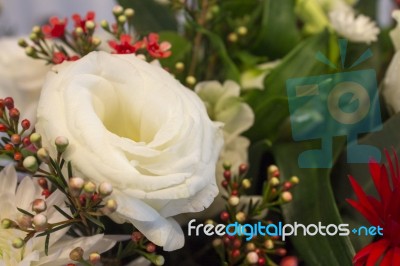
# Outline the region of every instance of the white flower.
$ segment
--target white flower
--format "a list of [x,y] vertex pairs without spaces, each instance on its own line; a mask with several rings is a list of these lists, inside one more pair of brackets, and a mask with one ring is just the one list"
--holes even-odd
[[241,84],[243,89],[258,89],[263,90],[264,88],[264,80],[269,73],[280,63],[280,60],[276,60],[274,61],[261,64],[258,65],[253,68],[246,71],[241,74]]
[[57,73],[49,74],[43,89],[39,103],[37,131],[41,133],[44,141],[44,146],[50,146],[58,135],[66,136],[70,143],[65,155],[66,159],[72,161],[77,173],[97,183],[108,181],[114,188],[112,196],[118,203],[118,210],[110,216],[118,223],[130,222],[153,242],[168,251],[183,247],[184,239],[182,230],[176,222],[169,217],[185,212],[198,212],[209,206],[218,192],[215,180],[215,167],[223,140],[220,126],[210,120],[202,102],[195,93],[184,87],[168,73],[159,67],[151,65],[131,55],[113,55],[102,52],[93,52],[79,60],[60,65],[55,69]]
[[216,81],[200,82],[195,88],[196,92],[204,102],[206,106],[209,115],[212,120],[224,123],[223,131],[224,133],[224,141],[225,143],[220,155],[220,158],[217,165],[217,176],[218,184],[222,182],[223,162],[229,162],[232,166],[232,172],[237,173],[237,170],[240,164],[247,163],[247,152],[250,142],[246,137],[239,136],[244,132],[250,128],[254,122],[254,114],[250,106],[242,101],[240,97],[240,88],[238,84],[232,81],[226,81],[222,84]]
[[335,9],[329,13],[329,18],[332,26],[335,31],[340,35],[344,37],[353,42],[363,42],[368,44],[372,42],[377,40],[377,37],[380,31],[375,22],[368,17],[361,14],[357,16],[354,11],[345,9]]
[[387,108],[391,114],[398,113],[400,110],[400,75],[399,77],[400,69],[400,10],[395,10],[392,15],[397,22],[396,28],[391,31],[390,34],[393,43],[395,47],[396,51],[388,68],[383,82],[382,90],[382,94],[385,100]]
[[[15,229],[4,229],[0,227],[0,266],[51,265],[64,265],[70,262],[69,253],[74,247],[79,246],[83,248],[88,255],[90,251],[103,252],[111,248],[116,242],[102,237],[104,235],[97,235],[90,237],[81,237],[71,240],[65,238],[65,234],[68,228],[63,229],[52,233],[50,239],[48,256],[45,255],[45,237],[34,237],[27,242],[24,247],[20,249],[16,249],[12,247],[11,242],[18,237],[23,239],[27,234],[23,231]],[[14,168],[10,165],[0,172],[0,199],[1,205],[0,220],[9,219],[18,222],[21,227],[24,220],[24,215],[17,210],[17,207],[25,210],[30,211],[32,206],[32,201],[41,197],[41,190],[37,183],[33,181],[30,177],[25,177],[17,187],[17,176]],[[52,206],[57,205],[67,213],[70,211],[65,207],[64,200],[64,196],[61,192],[57,190],[45,201],[48,207],[44,213],[47,217],[49,223],[54,223],[66,220],[59,212]]]
[[18,46],[18,38],[4,38],[0,40],[0,98],[13,97],[16,107],[21,111],[21,118],[27,118],[33,123],[35,122],[36,114],[36,109],[42,85],[47,72],[50,68],[42,61],[32,59],[25,54],[24,49]]

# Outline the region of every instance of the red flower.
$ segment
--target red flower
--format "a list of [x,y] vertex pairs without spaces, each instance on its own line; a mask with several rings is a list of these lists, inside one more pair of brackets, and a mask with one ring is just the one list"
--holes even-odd
[[[396,153],[394,153],[395,161],[395,167],[387,151],[385,150],[386,157],[388,162],[389,170],[388,171],[385,165],[380,165],[375,161],[370,161],[369,166],[371,175],[380,200],[366,194],[354,178],[350,176],[350,181],[358,200],[347,199],[348,202],[356,209],[374,226],[380,226],[383,230],[383,235],[381,239],[368,245],[356,254],[353,260],[354,266],[360,266],[364,265],[371,266],[376,265],[381,258],[380,266],[400,265],[400,173],[399,162]],[[389,171],[391,179],[389,180]]]
[[76,56],[68,57],[66,54],[62,52],[54,52],[53,55],[52,62],[55,64],[60,64],[65,61],[75,61],[79,59],[79,57],[75,55]]
[[49,38],[59,38],[64,36],[65,34],[65,30],[67,23],[67,19],[60,20],[58,17],[51,17],[49,20],[50,25],[44,25],[42,28],[43,33]]
[[168,42],[163,42],[159,44],[158,42],[159,40],[159,35],[155,33],[150,33],[148,37],[149,38],[145,38],[146,47],[149,54],[154,58],[166,58],[170,56],[172,52],[168,50],[171,48],[171,44]]
[[95,12],[91,11],[88,11],[85,18],[83,20],[79,14],[74,14],[72,15],[72,19],[73,19],[75,23],[74,26],[76,28],[81,27],[86,34],[86,22],[89,21],[94,21],[95,17]]
[[131,44],[132,40],[131,36],[127,34],[122,34],[120,37],[119,44],[117,41],[113,40],[108,41],[109,46],[114,49],[116,54],[129,54],[136,53],[136,51],[142,47],[142,42],[137,42],[133,44]]

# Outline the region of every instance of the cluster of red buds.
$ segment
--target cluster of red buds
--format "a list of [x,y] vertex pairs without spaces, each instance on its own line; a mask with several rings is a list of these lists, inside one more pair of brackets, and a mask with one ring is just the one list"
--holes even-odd
[[[279,177],[280,175],[278,166],[272,165],[268,167],[268,177],[264,184],[262,194],[259,198],[254,197],[249,202],[245,202],[241,199],[246,195],[246,191],[251,187],[251,180],[245,177],[248,169],[248,165],[244,164],[239,166],[238,175],[233,175],[230,165],[224,165],[224,179],[221,184],[227,195],[223,196],[227,202],[226,209],[220,213],[220,220],[226,225],[235,223],[242,224],[255,224],[260,223],[266,226],[273,222],[267,219],[267,214],[276,207],[289,202],[293,199],[292,195],[290,191],[295,185],[299,183],[299,178],[294,176],[288,181],[281,183]],[[282,258],[280,266],[291,265],[297,265],[297,258],[290,256],[286,256],[287,252],[284,247],[284,242],[280,241],[279,236],[259,235],[254,235],[247,241],[247,236],[238,234],[232,235],[227,235],[214,239],[213,245],[223,263],[227,265],[277,265],[271,257],[276,258]],[[216,223],[208,219],[207,223]],[[296,264],[286,264],[296,262]]]
[[14,105],[14,101],[12,97],[7,97],[0,100],[0,132],[6,133],[2,135],[0,143],[0,155],[6,155],[16,161],[19,164],[16,166],[21,166],[21,164],[26,155],[32,151],[32,146],[30,140],[30,131],[31,123],[28,119],[24,119],[20,122],[20,112]]
[[125,256],[129,256],[135,253],[137,253],[141,255],[147,259],[155,265],[160,266],[164,264],[165,260],[163,256],[156,253],[157,251],[157,246],[146,238],[142,233],[138,231],[134,231],[131,236],[131,240],[130,242],[122,252]]
[[159,35],[155,33],[151,33],[147,36],[140,38],[136,36],[134,38],[132,27],[131,19],[134,15],[134,10],[130,8],[124,9],[120,6],[114,6],[113,12],[116,22],[110,25],[106,20],[101,21],[100,26],[116,39],[108,41],[109,46],[113,49],[114,53],[121,54],[136,54],[145,59],[157,59],[166,58],[171,55],[170,49],[172,45],[168,42],[159,42]]
[[74,21],[73,28],[70,32],[67,28],[68,22],[67,18],[61,19],[57,17],[51,17],[48,24],[42,27],[34,26],[29,36],[30,42],[29,42],[24,39],[19,40],[19,45],[24,48],[27,55],[35,59],[45,60],[48,64],[59,64],[65,61],[74,61],[98,48],[101,42],[99,38],[93,36],[96,26],[94,12],[88,12],[85,17],[82,18],[79,14],[72,15],[72,20]]

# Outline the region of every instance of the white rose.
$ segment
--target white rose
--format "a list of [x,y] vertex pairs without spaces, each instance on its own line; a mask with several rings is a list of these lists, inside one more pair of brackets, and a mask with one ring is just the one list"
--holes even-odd
[[118,223],[129,221],[157,245],[164,246],[164,250],[173,250],[183,246],[184,239],[182,230],[176,222],[169,217],[185,212],[198,212],[209,206],[218,192],[215,180],[215,165],[224,140],[218,124],[213,123],[208,117],[204,105],[195,93],[185,88],[168,73],[156,66],[151,65],[131,55],[113,55],[102,52],[93,52],[78,61],[64,63],[55,68],[56,73],[50,73],[43,88],[38,108],[38,116],[37,131],[41,134],[46,146],[51,145],[57,136],[62,135],[69,139],[70,145],[65,155],[67,160],[71,160],[78,173],[98,183],[104,181],[110,182],[114,188],[112,196],[118,202],[118,209],[111,217]]
[[21,111],[21,118],[28,118],[33,124],[35,121],[37,104],[44,79],[49,68],[43,61],[31,59],[25,54],[24,49],[18,46],[18,38],[4,38],[0,40],[0,98],[10,97],[14,97],[15,106]]

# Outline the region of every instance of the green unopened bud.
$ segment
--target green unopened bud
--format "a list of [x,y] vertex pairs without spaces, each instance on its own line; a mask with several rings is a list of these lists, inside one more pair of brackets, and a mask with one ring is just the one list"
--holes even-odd
[[105,204],[105,205],[101,210],[101,212],[105,214],[106,215],[110,214],[116,211],[118,207],[118,206],[117,202],[113,199],[108,199]]
[[121,16],[118,16],[118,22],[122,24],[126,22],[127,21],[127,17],[123,15],[119,15]]
[[25,48],[25,51],[26,55],[31,56],[35,56],[36,52],[34,48],[30,46],[29,46]]
[[25,243],[23,239],[19,238],[15,238],[12,242],[12,246],[17,249],[21,248],[23,247]]
[[248,31],[247,27],[241,26],[238,28],[237,29],[237,33],[242,36],[246,35]]
[[223,166],[224,170],[230,170],[232,166],[230,162],[225,162],[227,161],[223,162]]
[[270,239],[269,239],[265,241],[264,244],[265,248],[268,249],[272,249],[274,248],[274,244],[272,240]]
[[187,76],[186,79],[186,83],[191,86],[195,85],[197,81],[195,77],[193,76]]
[[279,185],[280,184],[280,180],[276,177],[272,177],[269,181],[272,187],[273,185],[274,187]]
[[103,19],[100,23],[101,27],[107,31],[109,31],[109,25],[108,21],[104,20]]
[[38,40],[38,38],[37,34],[32,32],[29,36],[29,39],[33,41],[34,42]]
[[12,227],[13,222],[9,219],[3,219],[1,222],[1,227],[4,229],[8,229]]
[[75,34],[78,36],[82,36],[84,32],[82,28],[81,27],[77,27],[75,30]]
[[181,71],[183,71],[185,67],[184,63],[180,62],[177,62],[175,65],[176,70]]
[[83,187],[84,192],[88,194],[92,194],[92,193],[96,192],[96,184],[92,183],[94,182],[89,181],[85,183]]
[[300,180],[299,179],[297,176],[293,176],[290,178],[290,182],[294,184],[298,184]]
[[102,182],[99,186],[98,190],[99,194],[103,196],[104,197],[109,196],[113,191],[113,187],[110,183],[106,182]]
[[155,260],[155,262],[154,260],[155,265],[160,266],[164,265],[165,261],[164,257],[162,255],[158,255]]
[[21,47],[25,48],[28,47],[28,43],[24,40],[26,39],[19,39],[18,41],[18,45]]
[[31,134],[30,138],[30,142],[37,148],[41,148],[41,135],[38,133],[35,133]]
[[59,136],[55,139],[55,143],[57,150],[57,152],[62,153],[65,151],[69,144],[69,142],[68,138],[67,138],[63,136]]
[[238,212],[235,216],[236,219],[239,223],[243,223],[246,219],[246,214],[244,212],[240,211],[241,212]]
[[81,247],[77,247],[75,248],[70,252],[69,257],[71,260],[76,261],[81,261],[83,258],[84,251]]
[[244,179],[243,178],[242,183],[243,188],[247,189],[251,187],[251,181],[248,179]]
[[101,44],[101,40],[99,38],[95,37],[93,37],[91,41],[93,45],[97,46]]
[[40,26],[36,26],[38,25],[34,26],[32,29],[32,32],[37,34],[41,33],[41,29]]
[[84,181],[82,178],[78,177],[73,177],[69,179],[69,189],[71,196],[76,197],[77,197],[80,195],[84,185]]
[[50,156],[47,149],[42,147],[43,148],[38,149],[37,153],[36,153],[40,161],[47,163],[50,162]]
[[293,197],[291,193],[288,191],[284,191],[281,195],[281,197],[282,201],[286,203],[292,201]]
[[29,171],[32,172],[36,172],[38,168],[38,164],[36,158],[33,156],[27,156],[23,161],[23,167]]
[[238,35],[235,33],[233,32],[229,34],[227,38],[229,42],[230,42],[234,43],[238,41]]
[[128,8],[124,11],[124,15],[129,18],[134,16],[135,12],[132,8]]

